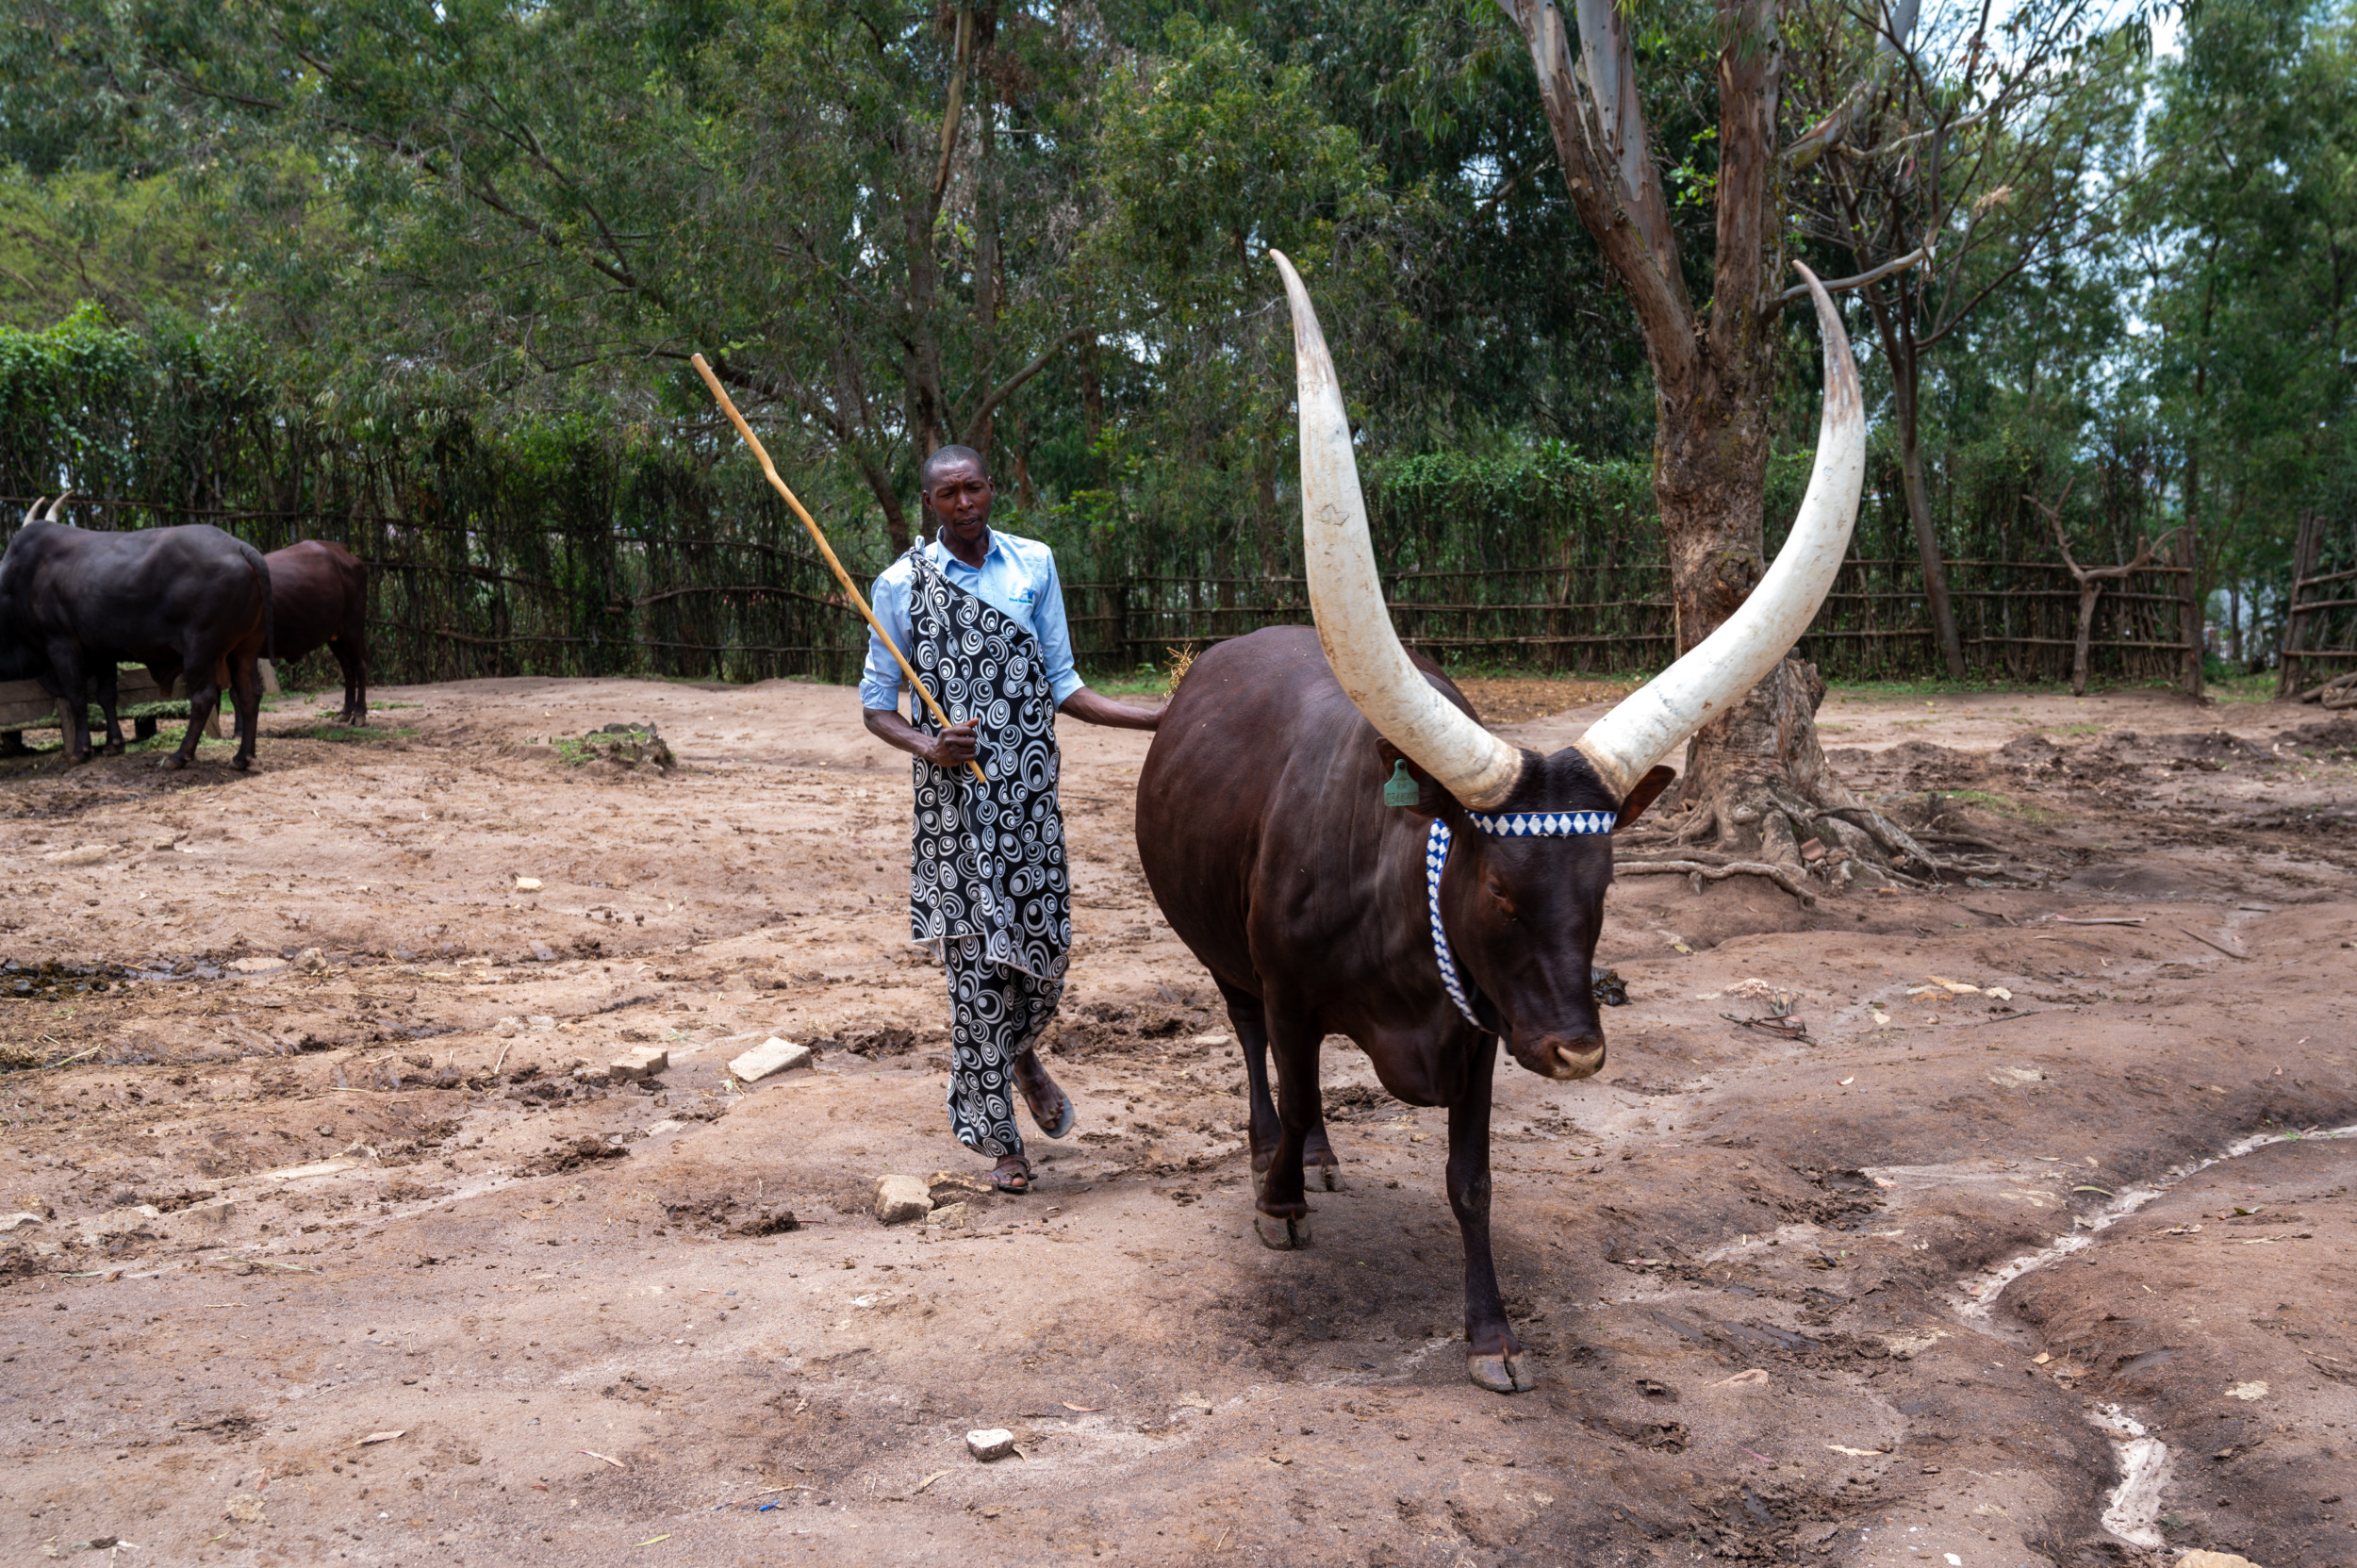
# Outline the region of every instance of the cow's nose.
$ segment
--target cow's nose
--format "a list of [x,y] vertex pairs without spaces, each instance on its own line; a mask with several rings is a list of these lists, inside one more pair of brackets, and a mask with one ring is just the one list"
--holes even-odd
[[1561,1081],[1585,1079],[1597,1073],[1606,1063],[1607,1043],[1599,1036],[1572,1037],[1549,1034],[1541,1036],[1537,1043],[1539,1059],[1545,1064],[1544,1071],[1549,1078]]

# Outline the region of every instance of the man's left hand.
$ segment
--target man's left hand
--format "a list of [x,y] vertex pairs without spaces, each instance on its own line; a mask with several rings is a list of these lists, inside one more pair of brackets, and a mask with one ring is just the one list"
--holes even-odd
[[1113,701],[1087,687],[1080,687],[1059,705],[1059,713],[1096,725],[1148,731],[1158,729],[1162,707],[1146,708]]

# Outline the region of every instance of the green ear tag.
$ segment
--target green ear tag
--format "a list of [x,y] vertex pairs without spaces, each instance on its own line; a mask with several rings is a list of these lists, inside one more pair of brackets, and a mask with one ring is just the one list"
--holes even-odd
[[1382,787],[1383,803],[1388,807],[1414,807],[1420,802],[1422,787],[1419,782],[1409,775],[1405,758],[1396,762],[1392,775]]

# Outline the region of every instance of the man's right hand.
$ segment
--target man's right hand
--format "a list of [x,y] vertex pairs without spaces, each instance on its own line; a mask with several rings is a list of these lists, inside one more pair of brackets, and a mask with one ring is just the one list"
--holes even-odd
[[934,736],[919,731],[898,710],[868,709],[863,715],[867,731],[888,744],[941,768],[952,771],[965,767],[978,755],[977,725],[973,720],[952,725]]
[[953,771],[964,767],[977,756],[977,722],[969,720],[950,726],[931,740],[929,747],[922,754],[926,760],[937,767]]

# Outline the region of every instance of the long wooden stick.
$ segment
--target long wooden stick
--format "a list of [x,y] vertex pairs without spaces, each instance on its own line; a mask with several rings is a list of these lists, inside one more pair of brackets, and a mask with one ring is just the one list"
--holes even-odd
[[[755,436],[701,353],[691,355],[691,360],[732,423],[757,458],[770,485],[776,489],[803,524],[859,613],[890,652],[938,724],[947,730],[951,723],[843,567],[817,524],[778,473],[765,447]],[[967,763],[978,781],[987,786],[989,781],[975,759]]]

